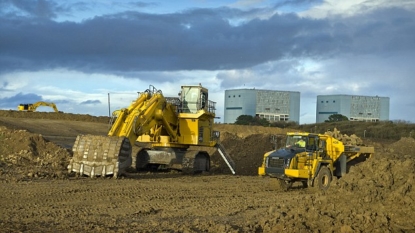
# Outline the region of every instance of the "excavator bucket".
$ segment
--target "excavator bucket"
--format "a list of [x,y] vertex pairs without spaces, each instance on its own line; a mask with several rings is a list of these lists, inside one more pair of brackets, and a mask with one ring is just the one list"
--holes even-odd
[[89,135],[79,135],[76,139],[73,148],[73,156],[68,166],[68,172],[74,172],[80,175],[84,175],[92,177],[101,176],[112,175],[115,177],[122,175],[128,167],[130,167],[132,163],[132,159],[131,154],[132,148],[128,138],[125,137]]

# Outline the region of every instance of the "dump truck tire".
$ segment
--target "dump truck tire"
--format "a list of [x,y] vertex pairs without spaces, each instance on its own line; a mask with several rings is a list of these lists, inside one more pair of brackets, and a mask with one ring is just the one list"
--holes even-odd
[[327,190],[330,186],[330,184],[332,180],[332,175],[329,169],[325,166],[324,166],[320,168],[320,169],[317,176],[314,181],[314,187],[315,187],[321,190]]

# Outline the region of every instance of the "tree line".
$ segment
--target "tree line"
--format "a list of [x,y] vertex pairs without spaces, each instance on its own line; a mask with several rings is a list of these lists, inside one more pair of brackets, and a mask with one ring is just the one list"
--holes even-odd
[[284,121],[270,122],[266,119],[256,116],[246,115],[242,115],[237,118],[234,124],[239,125],[252,125],[268,127],[289,128],[294,130],[298,130],[315,133],[323,133],[329,130],[336,128],[343,134],[349,135],[354,134],[362,138],[377,139],[383,139],[398,140],[402,137],[410,137],[415,138],[415,124],[403,120],[370,122],[351,121],[345,116],[341,114],[334,114],[329,116],[327,120],[323,123],[307,124],[299,125],[298,123],[290,121]]

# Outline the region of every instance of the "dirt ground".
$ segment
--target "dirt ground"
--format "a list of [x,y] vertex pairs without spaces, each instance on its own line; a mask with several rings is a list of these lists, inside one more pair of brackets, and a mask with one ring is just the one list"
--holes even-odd
[[376,147],[375,157],[353,167],[345,177],[335,181],[326,193],[296,186],[288,191],[283,191],[274,179],[257,176],[257,168],[261,163],[263,154],[273,148],[269,139],[271,134],[286,133],[283,129],[224,125],[215,125],[216,130],[221,131],[221,141],[236,163],[236,175],[232,175],[217,153],[212,155],[212,170],[209,174],[195,175],[184,175],[180,173],[133,173],[119,179],[78,177],[68,174],[66,167],[71,156],[71,148],[77,134],[107,134],[109,118],[60,113],[0,111],[0,232],[154,232],[256,232],[415,232],[415,221],[412,215],[415,211],[415,191],[413,186],[415,177],[415,141],[411,138],[403,138],[395,142],[364,142]]

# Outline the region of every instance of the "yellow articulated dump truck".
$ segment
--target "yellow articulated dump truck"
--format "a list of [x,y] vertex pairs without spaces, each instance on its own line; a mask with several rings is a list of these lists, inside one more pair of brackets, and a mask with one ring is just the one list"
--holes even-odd
[[195,173],[209,171],[211,154],[218,151],[229,167],[232,173],[235,174],[235,164],[219,142],[219,132],[213,130],[215,114],[215,102],[208,100],[208,90],[200,85],[192,86],[182,86],[178,97],[165,97],[162,92],[153,86],[141,93],[136,100],[131,103],[129,107],[114,111],[114,119],[107,136],[95,135],[78,135],[73,147],[73,156],[68,166],[68,171],[92,177],[111,175],[116,177],[125,173],[127,168],[131,168],[133,156],[135,160],[135,168],[139,170],[176,170],[188,173]]
[[328,132],[324,134],[317,134],[302,132],[290,132],[286,134],[286,142],[284,147],[265,153],[264,156],[262,166],[257,169],[260,176],[269,176],[278,179],[285,189],[289,189],[295,182],[301,182],[304,187],[314,187],[324,190],[328,189],[333,177],[340,177],[346,174],[351,165],[365,160],[373,156],[374,152],[374,147],[359,145],[361,142],[354,134],[353,137],[336,137],[339,132],[335,129],[335,134]]

